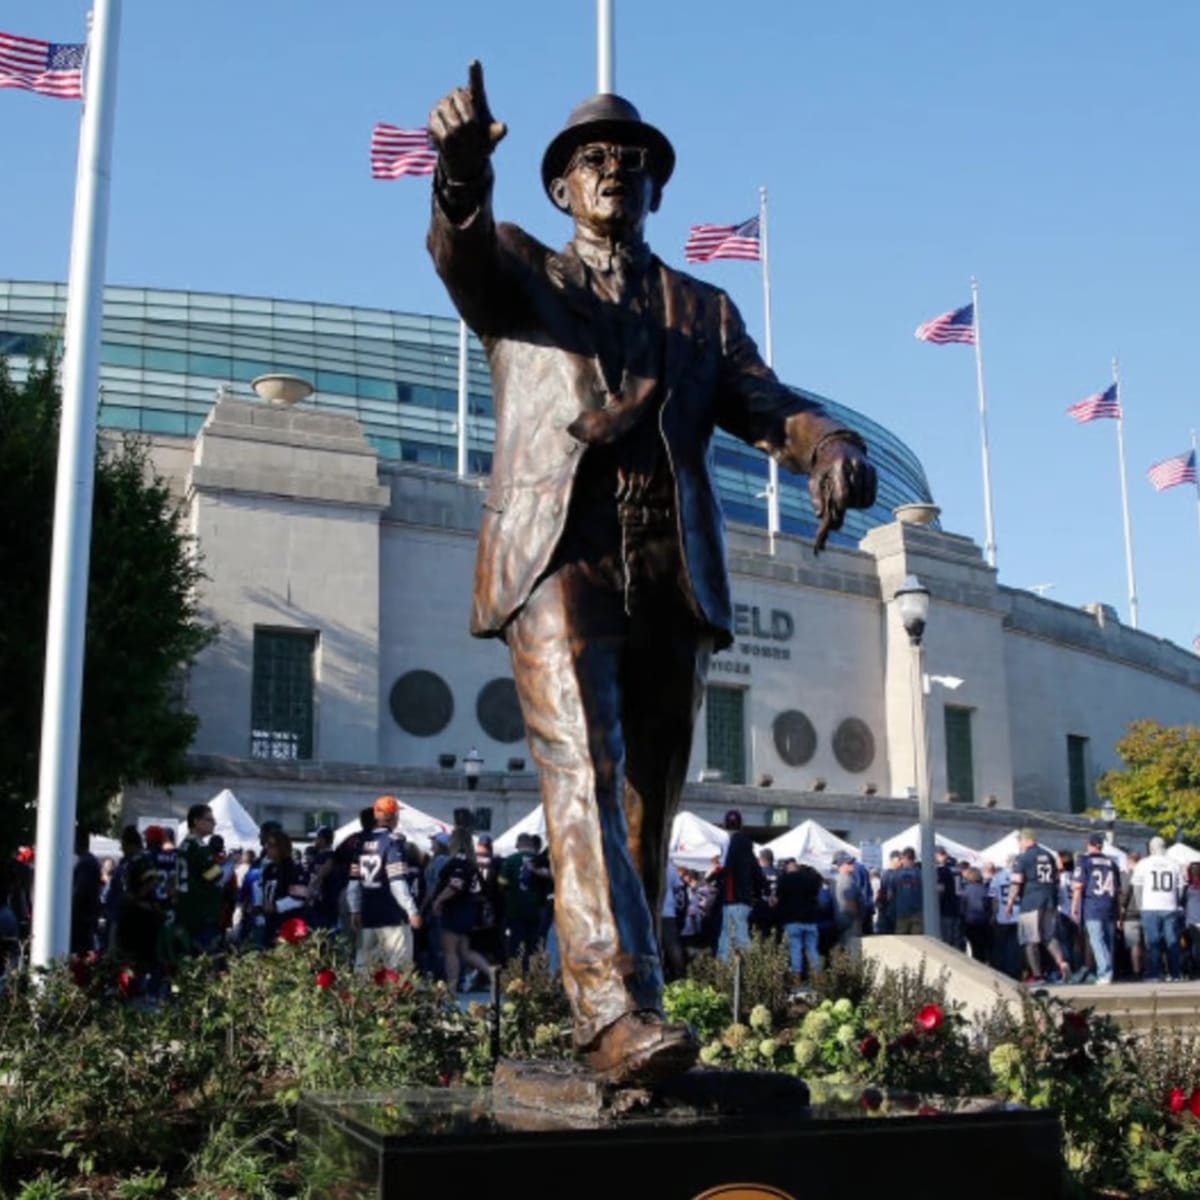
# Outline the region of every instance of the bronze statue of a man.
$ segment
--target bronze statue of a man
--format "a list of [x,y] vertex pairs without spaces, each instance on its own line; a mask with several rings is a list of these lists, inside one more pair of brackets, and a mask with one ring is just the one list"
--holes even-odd
[[507,130],[489,112],[480,64],[473,63],[468,86],[452,92],[432,110],[430,128],[439,150],[428,247],[455,305],[486,348],[491,368],[497,426],[491,482],[484,499],[471,632],[507,641],[531,750],[538,767],[556,885],[556,921],[578,1050],[598,1075],[615,1082],[652,1080],[690,1067],[698,1050],[687,1029],[664,1021],[658,929],[669,835],[682,789],[710,655],[733,641],[722,515],[710,466],[710,441],[717,426],[760,448],[794,471],[807,474],[820,524],[818,550],[849,508],[873,504],[876,478],[862,439],[783,386],[761,360],[728,294],[665,266],[642,238],[646,216],[657,209],[675,161],[672,146],[627,100],[607,93],[581,103],[545,152],[541,178],[551,201],[576,223],[573,241],[558,254],[516,226],[494,223],[491,154]]

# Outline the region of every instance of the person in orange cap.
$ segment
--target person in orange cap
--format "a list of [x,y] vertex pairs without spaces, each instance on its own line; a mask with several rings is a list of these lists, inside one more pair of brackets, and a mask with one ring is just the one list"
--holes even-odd
[[356,969],[367,974],[378,967],[399,971],[412,968],[414,953],[413,931],[421,927],[421,918],[406,877],[405,839],[396,832],[400,805],[395,796],[383,795],[374,802],[375,829],[364,835],[357,859],[352,863],[347,898],[352,927],[358,935]]

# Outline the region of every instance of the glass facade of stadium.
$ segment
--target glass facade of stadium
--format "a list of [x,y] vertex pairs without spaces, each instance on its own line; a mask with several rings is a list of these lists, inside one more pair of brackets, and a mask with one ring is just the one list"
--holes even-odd
[[[299,374],[315,383],[314,407],[355,415],[381,458],[455,470],[459,324],[453,319],[364,308],[233,295],[111,286],[105,290],[99,420],[102,428],[191,437],[200,429],[222,387],[249,398],[249,381],[262,373],[283,372]],[[844,529],[830,540],[853,547],[870,528],[891,522],[895,506],[932,499],[918,458],[883,426],[841,404],[796,388],[865,436],[880,474],[879,498],[873,510],[849,513]],[[29,356],[62,330],[65,313],[65,284],[0,281],[0,348],[18,379]],[[767,462],[763,454],[720,432],[714,442],[715,473],[728,519],[764,527]],[[490,471],[494,424],[489,374],[483,350],[473,336],[470,347],[468,448],[470,472],[484,475]],[[781,521],[784,532],[811,537],[816,531],[804,479],[781,472]]]

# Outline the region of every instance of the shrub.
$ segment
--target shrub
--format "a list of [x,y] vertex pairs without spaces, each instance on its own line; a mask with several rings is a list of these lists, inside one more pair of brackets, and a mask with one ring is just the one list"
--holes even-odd
[[708,1042],[717,1036],[730,1020],[731,1010],[728,999],[713,987],[690,978],[686,978],[667,984],[664,995],[664,1010],[669,1020],[687,1024],[692,1027],[701,1042]]

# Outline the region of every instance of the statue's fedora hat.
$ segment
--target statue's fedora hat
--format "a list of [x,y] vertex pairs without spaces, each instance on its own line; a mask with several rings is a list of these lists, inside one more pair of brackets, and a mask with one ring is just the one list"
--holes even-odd
[[611,93],[602,93],[585,100],[572,111],[563,130],[552,140],[543,157],[542,168],[543,183],[548,193],[552,182],[563,175],[576,149],[589,142],[609,142],[646,147],[649,152],[649,170],[661,190],[674,170],[675,154],[670,142],[658,129],[642,120],[636,107],[630,101]]

